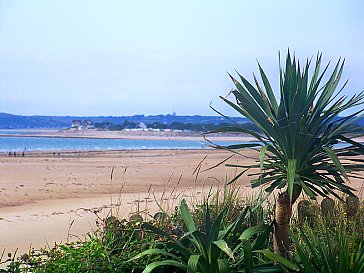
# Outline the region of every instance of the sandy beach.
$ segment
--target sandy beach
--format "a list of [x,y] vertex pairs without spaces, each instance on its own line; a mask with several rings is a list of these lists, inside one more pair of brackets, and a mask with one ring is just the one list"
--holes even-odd
[[[78,238],[82,238],[85,233],[96,228],[96,217],[105,217],[113,206],[119,217],[129,217],[131,213],[140,210],[143,216],[147,217],[157,211],[152,192],[166,208],[173,209],[181,198],[199,199],[209,188],[212,184],[223,183],[234,176],[236,170],[222,165],[207,171],[202,171],[217,164],[229,156],[230,152],[213,150],[130,150],[128,151],[64,151],[55,155],[51,152],[28,152],[25,157],[9,157],[3,154],[0,158],[0,248],[12,252],[19,248],[18,253],[27,251],[30,245],[37,248],[47,245],[51,246],[56,242],[64,242]],[[230,162],[248,165],[258,158],[258,154],[254,152],[246,152],[244,156],[234,157]],[[250,178],[246,172],[238,182],[247,192],[251,192],[249,184]],[[362,186],[363,181],[351,180],[352,186],[358,189]]]
[[[51,152],[28,152],[25,157],[8,157],[4,155],[0,158],[0,228],[0,249],[26,251],[31,245],[37,249],[47,244],[52,245],[56,242],[65,242],[74,235],[80,237],[91,228],[95,228],[95,211],[99,212],[100,217],[104,217],[110,210],[110,204],[119,205],[118,213],[120,217],[129,217],[130,213],[139,209],[151,214],[156,211],[156,207],[153,203],[152,191],[160,198],[164,191],[163,199],[164,205],[174,207],[180,198],[186,196],[199,198],[203,192],[209,189],[210,185],[218,180],[222,184],[228,179],[234,176],[235,170],[222,165],[209,171],[204,170],[220,162],[231,154],[224,151],[208,150],[141,150],[137,151],[89,151],[77,152],[65,151],[56,156]],[[238,161],[243,164],[249,163],[253,159],[241,157]],[[249,188],[248,179],[245,175],[240,181]]]

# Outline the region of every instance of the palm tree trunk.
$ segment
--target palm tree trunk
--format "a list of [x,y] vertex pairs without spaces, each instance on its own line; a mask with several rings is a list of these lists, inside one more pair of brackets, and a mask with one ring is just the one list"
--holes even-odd
[[288,192],[280,193],[276,202],[275,213],[274,227],[273,242],[273,248],[275,253],[283,257],[288,258],[289,244],[289,225],[292,213],[292,206],[299,196],[301,192],[301,189],[293,192],[292,203],[290,199]]

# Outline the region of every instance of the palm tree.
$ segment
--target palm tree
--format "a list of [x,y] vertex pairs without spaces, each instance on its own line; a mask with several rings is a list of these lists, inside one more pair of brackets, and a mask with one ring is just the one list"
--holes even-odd
[[[364,146],[350,138],[358,129],[351,125],[364,111],[363,107],[354,108],[359,110],[347,116],[340,116],[347,110],[363,104],[364,93],[362,92],[350,98],[340,95],[346,83],[336,92],[343,69],[344,61],[339,60],[325,84],[322,83],[329,64],[320,73],[321,55],[318,53],[311,78],[309,74],[311,60],[307,60],[305,66],[301,68],[294,56],[292,60],[288,50],[284,70],[280,65],[280,98],[276,98],[266,75],[258,62],[262,85],[254,75],[255,86],[238,73],[241,82],[229,75],[235,84],[235,89],[231,91],[235,101],[220,97],[230,106],[257,125],[263,134],[237,126],[232,126],[219,129],[213,132],[237,132],[246,133],[257,139],[258,144],[246,144],[215,147],[231,150],[237,155],[245,148],[252,148],[260,152],[259,161],[253,167],[260,169],[259,177],[251,182],[252,187],[264,186],[268,193],[279,190],[275,211],[274,252],[286,257],[289,246],[289,225],[293,205],[302,192],[314,199],[318,196],[326,197],[332,195],[340,199],[339,191],[352,196],[354,189],[346,184],[350,177],[357,177],[359,171],[364,170],[363,159],[357,156],[364,154]],[[229,164],[234,167],[247,167]]]

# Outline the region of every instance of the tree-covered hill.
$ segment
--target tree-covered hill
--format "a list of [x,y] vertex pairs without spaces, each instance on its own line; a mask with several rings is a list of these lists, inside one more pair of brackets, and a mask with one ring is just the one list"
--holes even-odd
[[[198,116],[200,115],[190,116],[164,115],[143,116],[145,115],[123,116],[79,116],[29,116],[15,115],[4,113],[0,113],[0,129],[30,129],[34,128],[51,129],[57,128],[58,129],[62,129],[71,127],[72,121],[75,120],[91,120],[94,124],[99,123],[122,124],[126,122],[150,124],[163,124],[170,125],[173,123],[181,123],[197,125],[208,124],[213,124],[230,123],[230,121],[223,117],[217,116]],[[245,118],[233,118],[236,122],[245,123],[250,122]]]
[[[160,129],[170,128],[171,129],[183,129],[195,131],[199,130],[204,131],[214,128],[218,125],[227,125],[233,123],[229,120],[220,116],[202,116],[198,115],[190,116],[164,115],[157,115],[147,116],[143,115],[125,116],[41,116],[37,115],[31,116],[16,115],[4,113],[0,113],[0,129],[61,129],[70,128],[73,120],[81,120],[79,121],[89,120],[96,125],[105,124],[99,128],[107,129],[108,126],[111,129],[123,129],[128,127],[122,125],[128,124],[130,125],[142,123],[151,128]],[[232,117],[233,120],[241,124],[247,124],[251,123],[249,120],[243,117]],[[364,116],[353,122],[353,126],[364,126]]]

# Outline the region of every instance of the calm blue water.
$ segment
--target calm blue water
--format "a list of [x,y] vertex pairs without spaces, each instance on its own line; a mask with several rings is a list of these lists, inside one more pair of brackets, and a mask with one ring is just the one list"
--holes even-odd
[[38,131],[21,130],[20,130],[0,130],[0,134],[3,135],[12,135],[16,134],[17,135],[28,134],[37,135],[35,134],[40,134],[40,132]]
[[[0,138],[0,152],[8,152],[37,151],[68,150],[129,150],[152,149],[209,149],[208,142],[203,142],[191,140],[142,140],[120,139],[110,139],[76,138],[58,138],[36,137],[10,137],[4,136]],[[227,142],[219,141],[214,144],[224,145],[237,144],[237,142]],[[349,146],[347,144],[339,143],[336,148]],[[238,142],[241,143],[248,143],[246,142]]]
[[[20,152],[25,150],[30,151],[59,150],[121,150],[144,149],[208,149],[207,143],[202,143],[198,141],[182,140],[140,140],[118,139],[100,139],[78,138],[55,138],[33,137],[0,137],[0,152],[8,152],[13,151]],[[231,144],[231,142],[220,142],[217,144],[224,145]]]

